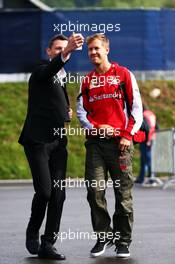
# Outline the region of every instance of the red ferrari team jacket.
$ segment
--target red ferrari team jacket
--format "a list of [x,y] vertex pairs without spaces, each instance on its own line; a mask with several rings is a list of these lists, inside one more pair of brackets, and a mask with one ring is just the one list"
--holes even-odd
[[[131,141],[135,135],[139,140],[139,134],[138,132],[141,126],[143,119],[143,111],[140,93],[136,80],[134,76],[127,68],[120,66],[116,63],[112,62],[109,70],[104,74],[99,74],[94,70],[85,76],[82,82],[80,89],[80,94],[77,101],[77,115],[82,126],[86,129],[98,128],[99,125],[106,124],[112,126],[115,130],[115,136],[123,137]],[[121,88],[121,83],[124,83],[125,87],[129,109],[130,114],[128,114],[126,102],[123,90]]]

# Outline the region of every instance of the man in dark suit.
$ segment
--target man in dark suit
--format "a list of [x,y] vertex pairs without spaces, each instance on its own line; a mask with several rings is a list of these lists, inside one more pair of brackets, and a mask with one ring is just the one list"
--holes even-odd
[[[66,148],[67,140],[66,136],[62,136],[57,132],[64,128],[64,122],[69,122],[72,115],[72,110],[70,109],[68,97],[65,86],[64,78],[66,77],[63,66],[69,59],[71,52],[82,46],[84,40],[81,34],[73,34],[69,39],[63,35],[55,35],[50,41],[46,51],[50,61],[44,61],[36,66],[30,77],[29,82],[28,106],[26,119],[18,142],[23,145],[26,156],[31,170],[35,192],[32,203],[31,211],[31,215],[26,232],[26,247],[31,254],[37,254],[41,258],[64,260],[65,256],[57,252],[53,245],[56,241],[57,236],[59,229],[63,205],[65,198],[65,189],[60,187],[60,184],[55,184],[65,179],[67,160],[67,152]],[[41,237],[41,245],[39,241],[39,230],[42,224],[47,208],[47,213],[45,229],[44,233]]]

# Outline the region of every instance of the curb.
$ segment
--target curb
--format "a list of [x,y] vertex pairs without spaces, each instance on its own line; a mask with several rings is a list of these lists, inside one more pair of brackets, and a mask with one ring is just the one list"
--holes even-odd
[[32,185],[33,182],[32,179],[20,180],[22,179],[17,179],[15,180],[0,180],[0,187],[5,186],[16,186],[18,185],[23,186],[27,186]]
[[[7,180],[0,180],[0,187],[7,186],[28,186],[33,185],[33,180],[31,179],[15,179],[13,180],[9,179],[11,180],[5,179]],[[85,180],[82,178],[66,178],[67,180],[71,179],[71,181],[75,181],[75,182],[79,180]]]

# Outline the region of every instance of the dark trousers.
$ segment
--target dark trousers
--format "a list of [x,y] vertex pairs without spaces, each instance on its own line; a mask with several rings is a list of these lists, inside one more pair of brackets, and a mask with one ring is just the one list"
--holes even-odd
[[45,229],[44,235],[42,236],[42,240],[48,241],[54,244],[56,240],[56,235],[59,231],[60,222],[61,218],[63,205],[65,198],[65,188],[60,188],[60,184],[54,184],[65,180],[67,161],[67,149],[66,151],[67,137],[60,139],[58,139],[50,143],[43,144],[37,143],[32,143],[24,145],[24,148],[27,159],[28,160],[32,175],[34,188],[35,192],[32,203],[31,212],[31,216],[27,228],[27,232],[37,234],[41,226],[47,209],[47,213]]
[[144,179],[146,175],[146,170],[147,172],[147,176],[150,177],[151,177],[151,146],[149,146],[145,143],[147,142],[144,142],[140,144],[140,155],[141,153],[140,162],[140,170],[139,177],[136,179],[141,183],[145,182],[144,181]]
[[[133,145],[121,155],[120,151],[118,147],[119,143],[119,139],[100,139],[92,138],[85,141],[86,153],[86,161],[85,178],[87,185],[87,197],[91,210],[91,217],[93,229],[99,236],[105,233],[107,237],[112,231],[115,235],[119,233],[120,238],[114,243],[119,244],[124,244],[129,245],[132,240],[133,214],[132,194],[132,190],[134,179],[132,172],[132,159],[134,150]],[[111,226],[111,218],[108,212],[107,203],[105,196],[106,184],[104,190],[101,185],[103,182],[107,183],[108,177],[108,171],[110,175],[113,183],[115,202],[115,208],[113,216],[113,229]]]

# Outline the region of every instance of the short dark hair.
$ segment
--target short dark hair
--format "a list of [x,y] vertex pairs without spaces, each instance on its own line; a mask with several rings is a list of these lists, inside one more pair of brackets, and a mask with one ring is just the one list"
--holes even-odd
[[54,41],[57,40],[67,40],[68,42],[68,37],[64,36],[66,35],[60,34],[56,34],[58,35],[55,35],[49,40],[48,47],[51,48],[53,44]]

